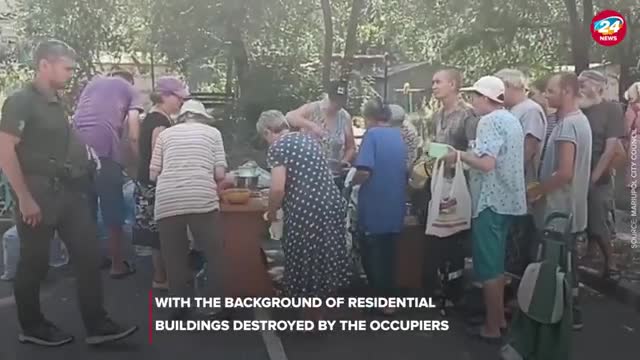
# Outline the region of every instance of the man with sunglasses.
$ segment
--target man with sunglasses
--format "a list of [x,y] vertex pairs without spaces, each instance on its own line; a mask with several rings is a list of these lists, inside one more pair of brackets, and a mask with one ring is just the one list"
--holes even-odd
[[125,219],[125,202],[122,189],[124,182],[123,170],[126,159],[120,142],[126,132],[130,143],[130,151],[137,159],[140,125],[139,116],[143,111],[141,94],[133,86],[133,75],[123,71],[119,71],[107,76],[97,76],[89,82],[81,93],[73,120],[73,124],[82,140],[91,147],[99,158],[101,167],[95,179],[96,209],[99,204],[104,224],[108,230],[109,251],[111,259],[111,277],[119,280],[133,273],[135,269],[124,259],[123,248],[124,234],[123,227]]

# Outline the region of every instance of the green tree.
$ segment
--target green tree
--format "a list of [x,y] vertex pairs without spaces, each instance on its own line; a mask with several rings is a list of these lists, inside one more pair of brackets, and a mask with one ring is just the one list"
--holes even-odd
[[20,22],[24,35],[34,43],[47,38],[55,38],[66,42],[78,52],[78,62],[81,76],[91,76],[96,72],[95,65],[103,54],[118,55],[131,51],[133,39],[129,32],[134,19],[128,16],[131,4],[128,0],[23,0],[20,5],[18,11]]

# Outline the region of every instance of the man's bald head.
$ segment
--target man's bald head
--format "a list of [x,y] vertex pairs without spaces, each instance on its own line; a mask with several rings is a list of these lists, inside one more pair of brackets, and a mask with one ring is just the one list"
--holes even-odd
[[458,70],[453,68],[446,68],[439,71],[440,72],[450,81],[454,84],[456,91],[460,91],[458,90],[462,87],[463,81],[463,77],[462,73]]
[[434,75],[432,81],[432,89],[434,97],[439,100],[453,96],[457,96],[458,93],[463,83],[463,78],[462,74],[459,70],[451,68],[447,68],[437,71]]

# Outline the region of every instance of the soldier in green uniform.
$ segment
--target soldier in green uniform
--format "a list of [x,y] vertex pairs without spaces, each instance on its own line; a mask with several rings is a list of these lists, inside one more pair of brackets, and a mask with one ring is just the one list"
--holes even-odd
[[34,53],[35,79],[24,87],[7,98],[2,108],[0,124],[0,167],[8,180],[17,203],[16,223],[21,243],[21,256],[14,284],[14,291],[19,321],[23,331],[18,337],[21,342],[49,346],[58,346],[71,342],[73,337],[63,332],[45,318],[41,312],[39,297],[40,285],[47,272],[50,241],[56,230],[69,250],[77,279],[78,301],[87,333],[86,343],[96,345],[129,337],[137,330],[137,326],[123,327],[110,320],[103,306],[103,293],[99,268],[99,251],[95,219],[92,215],[88,198],[92,175],[96,168],[87,148],[78,138],[69,123],[69,117],[58,95],[73,75],[75,51],[62,41],[49,40],[40,43]]

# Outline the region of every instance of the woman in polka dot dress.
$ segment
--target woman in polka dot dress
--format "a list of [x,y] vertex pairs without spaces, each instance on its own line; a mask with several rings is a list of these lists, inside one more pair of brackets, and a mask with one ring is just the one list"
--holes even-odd
[[[325,156],[319,143],[311,135],[298,132],[290,132],[288,124],[281,112],[273,110],[262,113],[257,124],[257,130],[270,145],[268,152],[268,163],[272,170],[271,189],[269,197],[268,219],[275,222],[277,210],[282,208],[284,213],[284,226],[283,247],[285,258],[285,267],[283,281],[285,296],[298,297],[324,297],[329,296],[348,284],[350,264],[346,243],[346,202],[335,185]],[[317,320],[323,316],[318,311],[305,314],[307,318]]]

